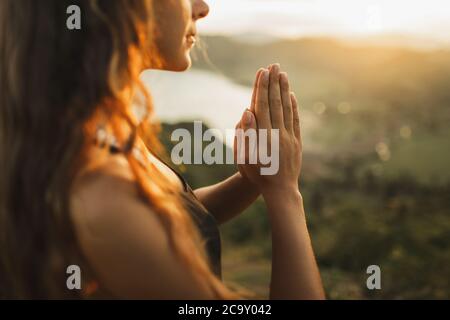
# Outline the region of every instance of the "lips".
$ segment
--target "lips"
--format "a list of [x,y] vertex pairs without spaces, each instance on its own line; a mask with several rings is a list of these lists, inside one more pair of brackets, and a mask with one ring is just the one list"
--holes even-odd
[[186,41],[189,47],[193,47],[197,41],[197,29],[195,24],[191,24],[188,29],[186,37]]
[[190,46],[192,46],[196,43],[197,39],[196,38],[196,34],[190,34],[186,36],[187,42]]

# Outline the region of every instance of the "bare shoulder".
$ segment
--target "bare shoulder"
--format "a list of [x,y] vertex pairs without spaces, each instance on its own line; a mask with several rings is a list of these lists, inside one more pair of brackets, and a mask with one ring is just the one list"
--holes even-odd
[[109,217],[125,204],[138,201],[137,192],[137,187],[130,168],[126,160],[123,156],[118,155],[110,157],[100,165],[93,170],[90,170],[77,177],[72,189],[71,198],[71,210],[72,218],[77,222],[83,221],[87,222],[91,220],[102,219],[102,215],[106,213]]
[[112,157],[105,164],[81,177],[76,182],[71,198],[71,213],[77,237],[82,251],[104,287],[120,298],[161,298],[165,299],[188,298],[209,298],[211,293],[196,280],[179,260],[170,245],[169,236],[158,216],[147,203],[139,197],[137,187],[126,159],[121,157]]

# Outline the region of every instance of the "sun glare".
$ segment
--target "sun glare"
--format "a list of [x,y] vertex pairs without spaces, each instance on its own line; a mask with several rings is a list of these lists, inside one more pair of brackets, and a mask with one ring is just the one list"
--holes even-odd
[[346,36],[361,36],[379,34],[398,34],[422,36],[431,36],[444,40],[450,40],[450,3],[446,0],[431,0],[427,1],[413,0],[318,0],[312,1],[298,0],[210,0],[211,12],[210,17],[200,24],[206,33],[261,33],[273,35],[292,36],[317,35]]

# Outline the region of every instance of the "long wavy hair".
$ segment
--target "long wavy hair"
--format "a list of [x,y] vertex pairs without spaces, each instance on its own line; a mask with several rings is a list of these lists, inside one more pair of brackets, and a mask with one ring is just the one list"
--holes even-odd
[[[217,298],[237,298],[236,294],[225,286],[213,273],[207,261],[203,241],[181,202],[180,196],[152,164],[142,165],[131,151],[136,147],[147,148],[153,152],[160,152],[162,148],[157,138],[158,131],[154,121],[150,96],[139,79],[139,65],[158,62],[158,51],[152,39],[158,28],[152,24],[153,5],[151,0],[0,0],[0,298],[55,298],[80,297],[80,293],[74,293],[66,288],[66,268],[82,256],[70,215],[70,198],[75,177],[82,171],[95,168],[96,164],[89,160],[87,154],[95,139],[100,121],[114,135],[124,154],[134,175],[140,194],[161,220],[167,232],[173,249],[192,274],[215,292]],[[147,117],[142,121],[137,120],[129,103],[120,93],[125,88],[133,88],[147,111]],[[67,7],[76,3],[82,10],[82,30],[73,31],[66,29]]]

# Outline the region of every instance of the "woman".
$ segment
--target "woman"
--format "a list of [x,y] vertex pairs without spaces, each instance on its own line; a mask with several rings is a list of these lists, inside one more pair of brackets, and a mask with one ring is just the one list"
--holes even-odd
[[[191,63],[189,52],[195,42],[197,21],[207,16],[209,8],[203,0],[81,0],[76,2],[82,10],[82,30],[68,30],[66,9],[75,1],[57,0],[40,1],[20,0],[1,0],[0,5],[0,124],[0,158],[2,168],[0,182],[0,298],[44,298],[89,297],[170,299],[227,299],[240,297],[221,282],[220,265],[220,241],[217,224],[230,220],[253,202],[260,194],[264,197],[269,211],[273,240],[273,264],[270,298],[320,299],[324,296],[306,225],[298,181],[301,165],[301,143],[297,102],[289,90],[288,76],[275,65],[258,72],[250,110],[245,111],[238,128],[280,129],[280,169],[275,176],[260,176],[260,165],[239,165],[239,172],[222,183],[195,191],[191,190],[181,177],[160,159],[161,151],[149,97],[138,76],[144,69],[187,70]],[[82,290],[68,290],[66,269],[74,264],[82,269]],[[144,119],[137,119],[131,106],[140,104],[148,110]]]

